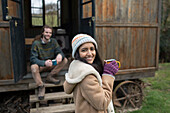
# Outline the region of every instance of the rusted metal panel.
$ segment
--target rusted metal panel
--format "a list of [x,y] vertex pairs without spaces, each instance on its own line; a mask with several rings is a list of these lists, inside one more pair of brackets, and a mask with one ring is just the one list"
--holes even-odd
[[9,31],[10,33],[9,28],[10,27],[6,27],[6,25],[4,29],[4,26],[0,26],[0,64],[1,62],[0,69],[0,80],[11,79],[13,79],[13,74],[12,63],[11,46]]

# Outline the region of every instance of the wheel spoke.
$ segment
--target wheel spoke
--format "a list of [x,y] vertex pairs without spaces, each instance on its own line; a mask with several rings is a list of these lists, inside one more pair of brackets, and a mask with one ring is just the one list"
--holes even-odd
[[120,88],[121,90],[124,94],[126,97],[127,94],[121,86]]
[[131,97],[135,97],[141,95],[141,93],[139,93],[131,95]]
[[123,111],[127,103],[127,99],[126,99],[123,105],[122,109]]
[[126,97],[122,97],[117,99],[115,100],[118,101],[126,99]]
[[133,102],[132,103],[131,99],[129,99],[130,102],[135,109],[135,106]]

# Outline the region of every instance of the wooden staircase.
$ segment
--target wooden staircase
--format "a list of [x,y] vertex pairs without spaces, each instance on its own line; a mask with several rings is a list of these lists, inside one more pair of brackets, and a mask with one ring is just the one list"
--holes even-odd
[[[75,109],[73,99],[73,94],[67,94],[64,92],[63,91],[59,92],[55,91],[56,92],[50,92],[46,93],[44,98],[43,100],[39,100],[37,96],[37,89],[35,89],[35,93],[34,95],[30,95],[30,103],[31,105],[35,104],[33,105],[35,106],[30,109],[30,113],[74,113]],[[52,88],[56,88],[59,86],[57,85],[49,84],[45,84],[46,89]],[[42,106],[41,103],[45,103],[46,104]]]

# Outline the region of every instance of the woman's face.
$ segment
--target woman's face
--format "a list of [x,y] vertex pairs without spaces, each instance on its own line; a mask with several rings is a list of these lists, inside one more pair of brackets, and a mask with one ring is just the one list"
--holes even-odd
[[84,43],[84,44],[80,46],[79,51],[80,57],[84,59],[90,64],[92,64],[96,56],[96,52],[94,44],[90,42],[86,43]]

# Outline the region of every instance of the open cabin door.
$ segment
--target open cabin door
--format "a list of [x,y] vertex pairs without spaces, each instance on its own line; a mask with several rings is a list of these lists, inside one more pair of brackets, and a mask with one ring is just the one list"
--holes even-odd
[[19,81],[26,73],[26,65],[25,48],[25,42],[23,26],[22,6],[22,0],[2,0],[3,14],[3,20],[5,21],[9,21],[10,29],[10,39],[11,47],[12,63],[12,67],[14,79],[15,82]]
[[79,22],[79,32],[81,33],[85,33],[91,35],[93,38],[95,35],[95,0],[80,0],[80,7],[78,8],[80,8],[79,12],[80,10],[79,17],[80,21]]

